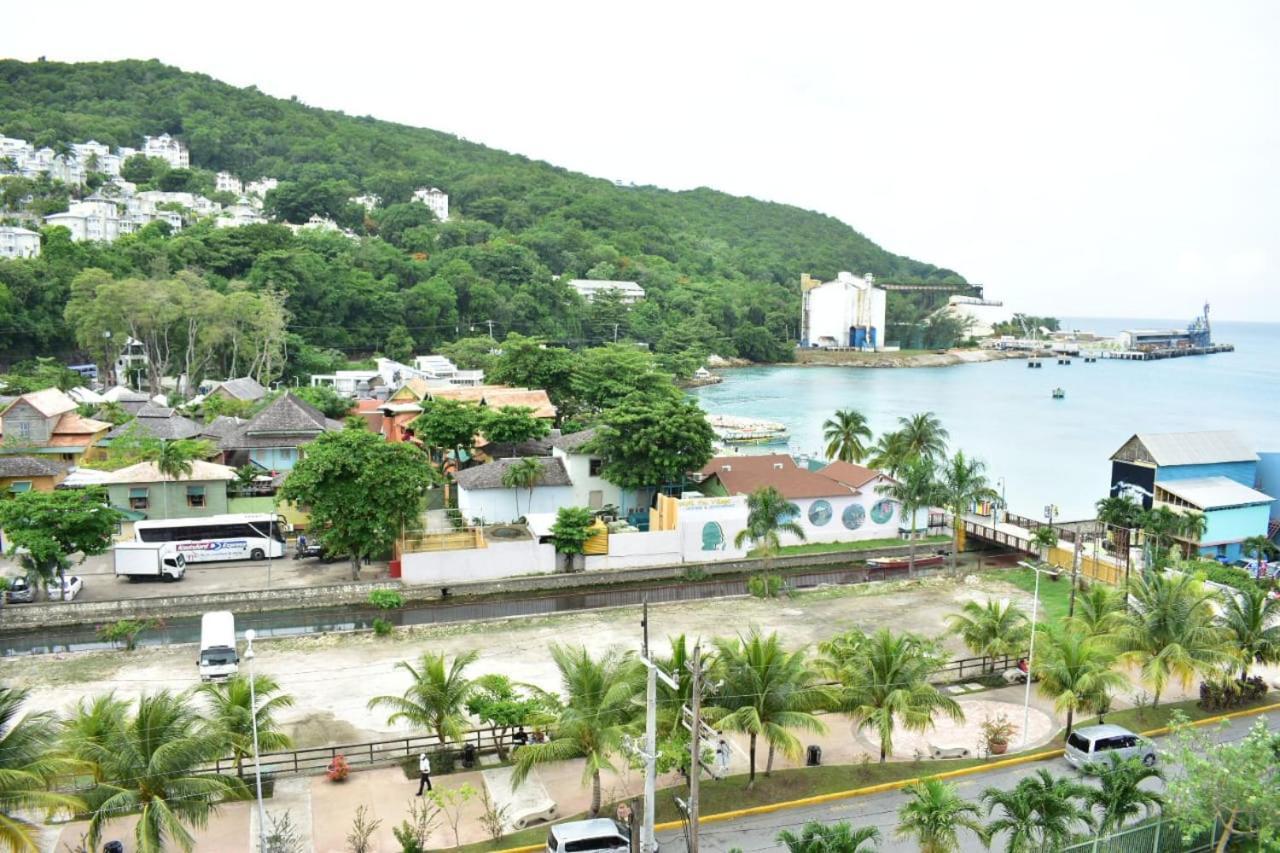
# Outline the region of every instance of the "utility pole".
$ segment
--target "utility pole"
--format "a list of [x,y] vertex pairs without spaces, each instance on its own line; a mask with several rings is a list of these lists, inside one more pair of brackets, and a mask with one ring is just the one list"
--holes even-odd
[[486,321],[488,328],[490,338],[495,340],[493,333],[494,321],[491,319]]
[[695,644],[691,668],[692,674],[691,688],[692,718],[691,741],[690,788],[688,807],[689,831],[689,853],[699,853],[699,788],[701,769],[700,731],[701,725],[701,669],[700,644]]
[[1081,530],[1075,530],[1075,536],[1071,583],[1071,588],[1069,604],[1069,618],[1074,617],[1074,608],[1078,585],[1078,575],[1082,557],[1082,544],[1080,538],[1081,534]]
[[616,345],[618,338],[618,330],[620,324],[615,322],[611,325],[613,325],[613,341]]

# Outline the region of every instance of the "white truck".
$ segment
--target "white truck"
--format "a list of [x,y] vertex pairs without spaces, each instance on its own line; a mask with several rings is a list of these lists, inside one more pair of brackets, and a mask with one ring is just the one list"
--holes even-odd
[[239,660],[236,644],[234,615],[228,611],[214,611],[203,614],[201,625],[201,646],[198,661],[199,673],[202,681],[224,681],[237,673]]
[[126,577],[131,581],[141,578],[157,578],[164,581],[175,581],[181,579],[185,573],[186,561],[184,556],[176,551],[172,543],[125,541],[116,544],[113,549],[115,576]]

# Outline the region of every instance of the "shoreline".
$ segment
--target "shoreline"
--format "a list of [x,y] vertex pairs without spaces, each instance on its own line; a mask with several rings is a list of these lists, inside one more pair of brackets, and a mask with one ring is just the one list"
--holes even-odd
[[885,369],[910,368],[934,368],[1028,358],[1031,353],[1023,351],[1006,351],[979,349],[954,349],[943,351],[911,352],[907,353],[887,352],[872,353],[851,351],[833,351],[817,349],[797,350],[797,357],[794,362],[776,363],[766,366],[834,367]]

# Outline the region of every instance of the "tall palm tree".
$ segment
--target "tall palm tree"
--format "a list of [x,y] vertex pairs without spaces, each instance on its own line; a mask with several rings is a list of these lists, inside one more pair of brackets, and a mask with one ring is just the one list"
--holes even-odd
[[1102,835],[1119,830],[1130,820],[1139,816],[1149,817],[1161,809],[1164,797],[1155,792],[1141,787],[1144,782],[1152,779],[1164,781],[1164,773],[1154,765],[1149,766],[1134,758],[1125,759],[1113,752],[1107,755],[1107,760],[1086,764],[1084,771],[1098,780],[1099,787],[1089,787],[1084,799],[1097,816],[1097,830]]
[[878,829],[874,827],[860,827],[855,829],[847,822],[843,821],[831,824],[812,821],[805,824],[798,836],[786,829],[777,835],[777,841],[785,846],[790,853],[870,853],[876,849],[881,837]]
[[834,416],[823,423],[823,437],[827,441],[826,454],[827,458],[852,463],[859,463],[867,456],[868,449],[864,441],[869,442],[872,437],[872,433],[863,414],[853,409],[844,409],[835,411]]
[[976,805],[963,799],[954,784],[930,777],[913,783],[904,789],[910,799],[899,808],[896,836],[903,839],[913,839],[922,853],[948,853],[959,850],[959,833],[963,828],[974,832],[985,845],[987,836],[980,818],[981,811]]
[[895,635],[885,629],[880,629],[856,645],[844,650],[845,654],[825,643],[823,647],[827,659],[820,667],[839,682],[833,708],[850,716],[859,730],[873,730],[879,738],[881,763],[885,762],[893,747],[892,739],[895,723],[908,730],[924,732],[932,726],[935,715],[941,714],[959,722],[965,717],[958,704],[930,683],[930,678],[943,664],[944,658],[937,648],[917,635],[908,633]]
[[1260,564],[1264,558],[1273,557],[1278,552],[1276,547],[1265,535],[1255,535],[1242,540],[1242,553],[1246,556],[1252,555],[1253,559]]
[[447,665],[444,653],[423,653],[416,667],[407,661],[397,662],[396,667],[405,670],[412,677],[412,682],[402,696],[378,696],[368,701],[368,708],[384,707],[393,710],[387,721],[390,726],[402,720],[434,732],[442,746],[448,741],[461,739],[467,724],[466,703],[476,688],[475,682],[465,676],[465,671],[478,657],[478,652],[474,649],[455,656],[451,665]]
[[1078,594],[1075,613],[1068,620],[1071,626],[1087,635],[1104,642],[1111,640],[1118,632],[1124,621],[1125,598],[1120,591],[1103,583],[1095,582]]
[[1095,505],[1097,520],[1109,525],[1129,529],[1138,525],[1142,511],[1141,506],[1126,496],[1119,495],[1100,499]]
[[1132,581],[1129,596],[1130,608],[1116,639],[1116,647],[1122,660],[1140,664],[1143,677],[1153,688],[1153,705],[1158,705],[1160,695],[1171,678],[1187,687],[1193,677],[1231,660],[1224,630],[1217,625],[1212,604],[1213,597],[1192,575],[1148,570]]
[[812,712],[830,703],[830,693],[816,684],[815,673],[808,665],[803,651],[787,652],[775,633],[765,637],[755,628],[747,634],[733,639],[718,638],[715,642],[717,653],[716,676],[722,683],[710,703],[722,713],[718,724],[723,728],[749,735],[749,767],[748,790],[754,786],[756,774],[756,749],[758,739],[762,734],[768,744],[766,774],[770,773],[776,749],[791,757],[798,757],[803,747],[791,730],[823,733],[827,728]]
[[789,533],[803,541],[806,537],[803,529],[795,520],[799,514],[799,506],[786,500],[775,487],[761,487],[749,495],[747,501],[748,514],[746,526],[736,534],[734,542],[736,548],[741,548],[749,541],[764,560],[764,571],[768,572],[773,557],[781,547],[780,533]]
[[515,505],[515,517],[519,518],[518,490],[522,488],[529,490],[529,506],[526,511],[531,511],[532,492],[546,469],[540,460],[530,457],[524,457],[507,466],[501,477],[502,486],[513,489],[513,497]]
[[1241,680],[1247,678],[1252,663],[1272,663],[1280,661],[1280,599],[1271,598],[1263,588],[1254,583],[1225,596],[1222,602],[1221,624],[1229,636],[1229,645],[1238,651],[1238,657],[1241,663]]
[[942,495],[952,515],[953,531],[953,550],[951,556],[951,569],[954,575],[956,571],[964,514],[975,501],[995,499],[997,495],[986,478],[986,466],[981,460],[967,458],[959,449],[942,471]]
[[1025,652],[1029,636],[1030,623],[1025,613],[1016,605],[1007,600],[988,599],[983,605],[975,601],[967,601],[957,613],[946,616],[949,630],[959,636],[969,650],[985,659]]
[[1152,559],[1151,568],[1159,569],[1167,565],[1169,556],[1168,552],[1174,538],[1183,524],[1182,515],[1164,504],[1141,513],[1139,523],[1151,546]]
[[1039,557],[1042,562],[1048,562],[1051,550],[1058,545],[1058,537],[1056,529],[1046,524],[1035,528],[1031,533],[1030,543],[1035,546],[1039,553]]
[[1174,535],[1185,542],[1184,548],[1187,554],[1194,553],[1200,541],[1207,531],[1208,527],[1207,517],[1202,513],[1187,511],[1181,514]]
[[906,444],[906,437],[900,432],[885,432],[880,435],[875,444],[868,452],[870,465],[877,469],[885,471],[895,478],[902,472],[907,464],[914,458]]
[[256,718],[258,749],[262,751],[285,749],[292,745],[292,739],[278,727],[275,715],[278,710],[295,704],[292,696],[280,692],[279,684],[267,675],[256,675],[253,680],[253,696],[257,701],[256,713],[252,708],[249,676],[238,674],[221,683],[203,684],[198,691],[207,698],[210,708],[208,719],[222,731],[235,763],[236,775],[243,778],[243,760],[253,754],[254,723]]
[[925,457],[937,461],[945,457],[947,442],[950,438],[949,433],[942,425],[940,420],[933,412],[925,412],[899,418],[899,430],[905,447],[910,457]]
[[[225,744],[223,733],[203,721],[190,702],[190,694],[165,691],[141,696],[132,710],[116,700],[79,706],[62,733],[62,747],[66,756],[90,768],[96,784],[84,796],[90,811],[88,845],[97,848],[106,824],[126,814],[138,814],[134,844],[139,851],[159,851],[175,846],[189,852],[196,843],[187,827],[204,828],[222,800],[248,793],[243,782],[239,778],[204,772],[202,767],[222,757]],[[80,718],[83,713],[104,715],[93,719]]]
[[52,738],[56,724],[54,716],[46,712],[22,714],[21,709],[29,694],[27,690],[0,686],[0,847],[19,853],[37,853],[40,849],[40,827],[21,815],[41,811],[51,814],[62,809],[78,811],[85,805],[76,797],[53,792],[49,789],[55,777],[70,770],[69,764],[51,752]]
[[1082,631],[1068,628],[1049,631],[1045,650],[1035,659],[1034,675],[1039,678],[1039,691],[1054,699],[1055,712],[1067,714],[1065,737],[1070,737],[1076,712],[1109,707],[1110,694],[1125,687],[1129,682],[1124,675],[1111,669],[1116,660],[1115,654],[1100,641]]
[[601,806],[601,771],[614,769],[611,758],[621,750],[624,738],[634,726],[643,707],[636,699],[643,694],[645,677],[643,665],[629,652],[610,651],[594,660],[585,648],[551,644],[550,652],[560,674],[562,704],[549,742],[524,746],[517,752],[513,782],[520,785],[537,764],[579,758],[585,758],[583,783],[590,779],[592,784],[591,817],[597,816]]
[[877,487],[879,493],[899,503],[903,518],[910,518],[910,529],[908,534],[909,554],[908,577],[913,577],[915,564],[916,515],[922,509],[927,512],[932,506],[942,502],[937,477],[936,465],[931,458],[921,457],[904,464],[900,476],[891,483]]
[[[191,475],[201,447],[201,442],[186,439],[162,440],[154,444],[147,456],[154,462],[159,473],[167,480],[179,481]],[[165,516],[169,517],[169,488],[166,482],[163,486]]]
[[[1005,850],[1011,853],[1059,849],[1067,843],[1078,829],[1092,827],[1092,815],[1083,802],[1089,794],[1089,787],[1065,777],[1054,777],[1048,770],[1040,769],[1031,776],[1022,779],[1013,789],[1007,790],[991,787],[984,790],[982,798],[988,812],[987,832],[992,839],[1002,834],[1008,834]],[[993,818],[998,808],[1002,814],[1000,818]]]

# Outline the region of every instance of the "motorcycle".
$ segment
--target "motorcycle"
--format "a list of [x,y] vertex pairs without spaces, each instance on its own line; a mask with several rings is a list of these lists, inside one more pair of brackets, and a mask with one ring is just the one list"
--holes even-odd
[[296,546],[293,559],[296,560],[324,557],[323,546],[318,542],[308,542],[304,545]]

